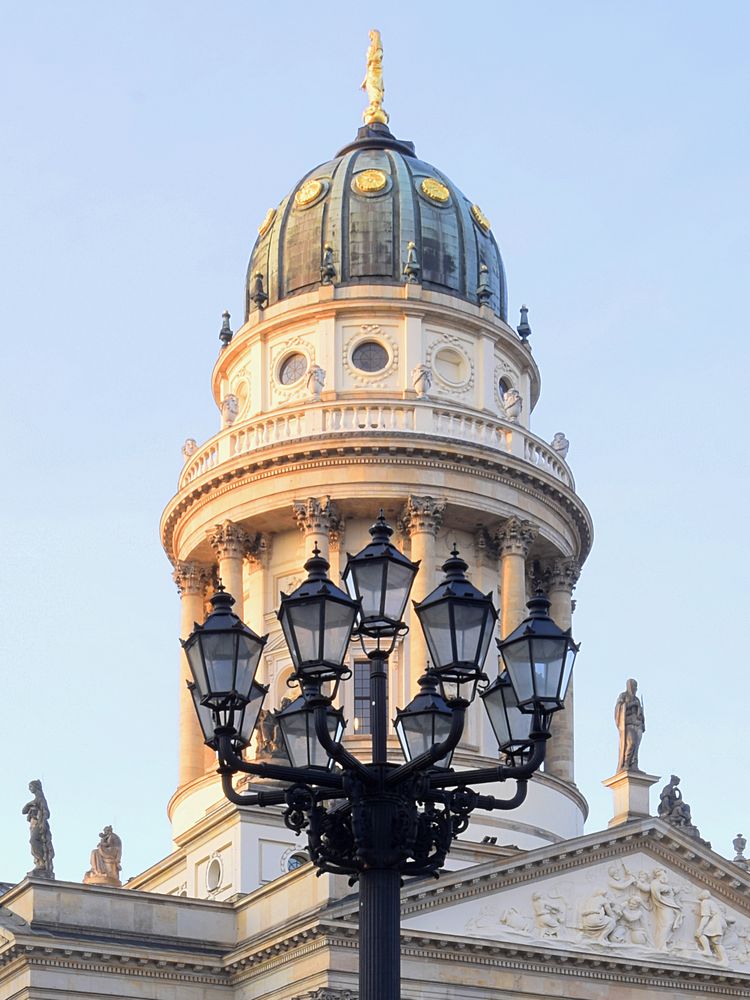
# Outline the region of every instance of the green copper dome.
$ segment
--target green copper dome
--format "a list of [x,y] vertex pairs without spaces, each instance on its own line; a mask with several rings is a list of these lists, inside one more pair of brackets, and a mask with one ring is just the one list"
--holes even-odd
[[484,300],[503,321],[507,319],[507,287],[501,255],[485,215],[443,173],[416,157],[413,144],[395,139],[385,125],[373,124],[361,128],[356,139],[333,159],[308,172],[281,203],[265,217],[251,255],[247,279],[247,314],[258,305],[260,290],[267,305],[316,287],[322,280],[349,286],[360,284],[402,284],[406,279],[419,281],[425,287],[477,303]]

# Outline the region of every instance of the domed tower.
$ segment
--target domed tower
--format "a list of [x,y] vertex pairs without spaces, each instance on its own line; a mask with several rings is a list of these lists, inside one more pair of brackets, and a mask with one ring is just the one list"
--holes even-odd
[[[526,338],[530,332],[525,321],[517,333],[509,324],[504,266],[488,217],[441,170],[418,158],[412,143],[394,138],[383,117],[371,119],[333,159],[308,171],[261,223],[247,273],[245,323],[232,335],[226,316],[211,382],[221,427],[202,447],[190,441],[177,492],[164,511],[160,531],[181,597],[183,639],[205,615],[205,601],[218,579],[235,596],[237,613],[258,633],[270,633],[259,676],[270,686],[267,707],[278,707],[287,693],[291,663],[275,614],[281,591],[290,591],[302,577],[303,564],[316,542],[337,580],[349,552],[360,550],[381,507],[396,531],[398,545],[422,566],[412,595],[418,601],[434,587],[454,542],[467,560],[474,584],[496,595],[501,636],[523,620],[530,587],[545,587],[558,625],[570,626],[572,591],[591,544],[591,523],[563,454],[532,433],[529,421],[540,392],[540,375]],[[303,847],[277,818],[234,808],[222,797],[213,755],[203,744],[189,693],[184,658],[180,678],[179,786],[168,807],[181,863],[140,886],[175,892],[183,876],[190,895],[247,893]],[[573,781],[573,695],[557,719],[545,772],[535,777],[525,806],[513,813],[476,815],[462,840],[481,861],[481,841],[489,836],[527,848],[581,834],[586,806]],[[426,663],[426,647],[417,621],[390,659],[389,702],[393,710],[408,703]],[[367,661],[351,647],[353,681],[340,687],[350,749],[365,754],[368,743]],[[497,746],[480,704],[475,704],[453,766],[485,766],[498,758]],[[224,883],[211,891],[207,870],[224,850]],[[469,863],[458,848],[451,864]],[[400,753],[394,733],[390,736],[394,758]]]

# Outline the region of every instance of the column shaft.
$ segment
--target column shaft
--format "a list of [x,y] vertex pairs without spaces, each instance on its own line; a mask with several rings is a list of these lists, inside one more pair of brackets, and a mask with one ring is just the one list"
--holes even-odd
[[[204,742],[187,682],[192,676],[185,653],[181,649],[180,656],[179,689],[179,770],[178,787],[204,774]],[[194,563],[179,563],[175,570],[174,578],[181,595],[180,637],[185,640],[193,630],[195,622],[203,623],[204,593],[208,576],[206,568]]]
[[503,639],[527,617],[526,601],[526,558],[535,535],[533,525],[528,521],[523,521],[516,517],[511,517],[499,531],[496,538],[501,561],[501,594],[500,627],[501,635]]
[[[552,736],[548,744],[545,767],[546,772],[569,782],[574,782],[574,678],[571,679],[565,702],[565,709],[554,716],[551,729]],[[579,576],[579,568],[571,561],[555,561],[544,571],[550,603],[550,615],[560,628],[567,629],[572,625],[572,591]]]
[[[415,579],[411,594],[411,601],[420,602],[435,587],[436,537],[445,508],[445,502],[428,497],[410,496],[400,520],[400,528],[411,537],[411,560],[420,562],[420,569]],[[418,680],[426,668],[428,657],[426,641],[412,604],[409,619],[410,631],[408,637],[408,675],[405,679],[404,691],[408,701],[419,692]]]

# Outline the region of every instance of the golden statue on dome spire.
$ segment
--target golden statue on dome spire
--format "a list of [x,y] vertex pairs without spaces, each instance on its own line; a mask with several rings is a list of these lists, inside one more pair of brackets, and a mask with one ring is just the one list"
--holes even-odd
[[371,29],[369,33],[370,42],[367,53],[367,63],[366,74],[360,89],[367,91],[369,103],[363,114],[365,124],[380,124],[387,125],[389,116],[382,106],[384,97],[384,89],[382,68],[383,58],[383,51],[380,33],[378,29]]

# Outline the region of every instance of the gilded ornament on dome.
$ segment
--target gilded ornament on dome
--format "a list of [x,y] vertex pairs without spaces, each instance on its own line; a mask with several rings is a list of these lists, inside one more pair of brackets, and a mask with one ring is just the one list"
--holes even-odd
[[364,123],[369,124],[382,124],[387,125],[389,117],[383,106],[384,93],[383,72],[383,51],[380,33],[376,28],[369,31],[369,45],[366,58],[366,73],[360,89],[367,91],[369,103],[363,115]]
[[262,237],[269,231],[276,217],[276,209],[270,208],[266,214],[258,229],[259,236]]
[[388,181],[386,174],[382,171],[378,169],[367,169],[356,174],[353,180],[353,186],[356,191],[363,194],[369,194],[379,192],[384,190]]
[[489,220],[485,215],[477,204],[472,204],[471,209],[471,213],[475,221],[484,232],[489,232],[491,225]]
[[303,183],[295,194],[294,201],[296,207],[307,207],[317,200],[320,196],[324,189],[323,182],[317,179],[311,179]]
[[449,189],[444,184],[432,177],[427,177],[422,180],[420,187],[421,192],[432,201],[442,204],[448,202],[450,195]]

